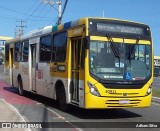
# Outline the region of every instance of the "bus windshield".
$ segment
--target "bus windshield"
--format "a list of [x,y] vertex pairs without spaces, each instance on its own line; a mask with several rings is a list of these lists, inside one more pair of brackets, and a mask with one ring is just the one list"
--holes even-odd
[[138,81],[143,80],[150,76],[151,74],[151,46],[146,44],[138,44],[132,43],[134,44],[128,43],[121,43],[105,41],[90,41],[90,68],[90,73],[96,77],[103,80],[111,80],[130,81]]

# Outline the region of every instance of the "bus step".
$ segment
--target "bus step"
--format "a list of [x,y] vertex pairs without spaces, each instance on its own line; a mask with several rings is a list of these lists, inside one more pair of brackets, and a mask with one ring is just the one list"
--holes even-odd
[[72,100],[71,99],[71,104],[76,105],[74,106],[79,106],[79,102]]

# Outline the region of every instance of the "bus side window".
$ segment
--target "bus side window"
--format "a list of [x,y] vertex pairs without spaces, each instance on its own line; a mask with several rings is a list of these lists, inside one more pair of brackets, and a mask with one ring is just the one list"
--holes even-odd
[[66,52],[67,38],[67,33],[65,32],[61,32],[53,36],[53,42],[52,57],[52,61],[60,62],[64,62],[66,58]]
[[23,62],[27,62],[28,60],[29,46],[29,40],[22,42],[22,60]]
[[49,62],[51,59],[51,37],[52,39],[51,35],[49,35],[41,37],[40,42],[40,62]]
[[15,62],[19,62],[21,58],[21,47],[19,42],[17,43],[15,43],[14,52],[14,60]]

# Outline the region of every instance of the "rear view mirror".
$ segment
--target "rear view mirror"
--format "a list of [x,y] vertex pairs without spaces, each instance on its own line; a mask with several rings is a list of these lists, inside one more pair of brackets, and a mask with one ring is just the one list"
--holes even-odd
[[87,37],[84,37],[83,41],[84,47],[85,49],[89,49],[89,46],[90,40],[89,36],[85,36]]

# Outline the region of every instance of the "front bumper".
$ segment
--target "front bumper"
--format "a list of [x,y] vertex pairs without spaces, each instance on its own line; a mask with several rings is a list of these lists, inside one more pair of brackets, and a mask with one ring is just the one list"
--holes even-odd
[[151,100],[152,92],[150,95],[141,97],[136,97],[138,96],[134,97],[135,96],[129,97],[124,97],[126,98],[122,97],[98,97],[93,95],[89,93],[87,95],[86,93],[85,99],[86,97],[85,102],[85,108],[88,109],[98,109],[115,108],[138,108],[149,107],[151,104]]

